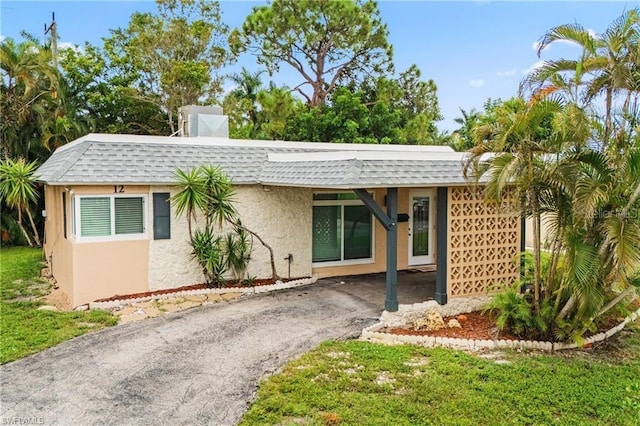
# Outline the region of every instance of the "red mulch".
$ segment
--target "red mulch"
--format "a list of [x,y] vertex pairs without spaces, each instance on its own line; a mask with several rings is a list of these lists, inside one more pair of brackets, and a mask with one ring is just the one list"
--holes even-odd
[[[208,289],[207,284],[197,284],[195,285],[185,286],[176,288],[159,290],[147,292],[123,295],[115,295],[111,297],[96,300],[95,302],[107,302],[111,301],[133,299],[168,294],[183,291]],[[275,284],[275,281],[271,279],[257,279],[252,282],[251,286],[244,286],[234,281],[227,282],[222,288],[229,289],[237,289],[249,287],[254,287]],[[281,282],[287,282],[297,280],[302,278],[288,278],[290,279],[281,278]]]
[[[463,321],[460,315],[453,317],[444,317],[445,327],[437,330],[433,330],[429,331],[423,330],[418,331],[411,328],[385,328],[380,331],[400,335],[428,336],[482,340],[520,340],[516,336],[505,331],[498,331],[496,327],[494,318],[489,314],[484,314],[480,312],[464,313],[463,316],[467,318]],[[615,316],[611,316],[606,318],[598,325],[598,329],[592,333],[586,332],[585,337],[604,332],[618,325],[625,318],[619,318]],[[445,326],[450,319],[457,319],[463,328],[451,328]],[[632,303],[640,306],[640,298]]]
[[480,312],[474,312],[452,317],[443,317],[445,324],[452,319],[458,319],[462,328],[452,328],[446,327],[436,330],[420,330],[420,331],[407,328],[386,328],[380,331],[400,335],[414,335],[439,337],[458,338],[480,340],[491,340],[495,338],[502,340],[519,340],[516,336],[510,334],[504,331],[498,333],[493,318],[488,314],[483,314]]

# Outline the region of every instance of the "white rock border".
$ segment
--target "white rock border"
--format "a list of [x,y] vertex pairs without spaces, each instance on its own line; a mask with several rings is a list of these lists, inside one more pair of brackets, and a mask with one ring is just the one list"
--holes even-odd
[[136,298],[124,298],[115,300],[89,303],[89,309],[105,309],[119,308],[130,304],[179,297],[214,294],[236,293],[247,294],[256,294],[299,287],[315,283],[318,279],[317,276],[284,282],[278,280],[275,284],[246,287],[208,288],[202,289],[178,291]]
[[[471,312],[478,309],[465,310],[457,310],[465,305],[473,306],[481,300],[466,300],[464,304],[456,303],[460,301],[455,299],[447,305],[439,305],[432,301],[421,304],[411,305],[401,305],[398,311],[393,313],[384,311],[379,322],[363,329],[360,340],[385,344],[413,344],[428,347],[443,347],[455,349],[476,351],[483,349],[501,349],[505,348],[518,349],[529,349],[547,351],[555,351],[579,348],[591,344],[603,341],[611,337],[620,331],[629,323],[640,319],[640,308],[625,318],[621,323],[607,331],[586,338],[582,344],[557,342],[518,340],[475,340],[469,339],[436,337],[432,336],[402,335],[380,332],[381,329],[388,327],[395,327],[406,324],[409,319],[424,312],[425,308],[446,312],[446,316],[451,316]],[[399,322],[404,319],[404,323]]]

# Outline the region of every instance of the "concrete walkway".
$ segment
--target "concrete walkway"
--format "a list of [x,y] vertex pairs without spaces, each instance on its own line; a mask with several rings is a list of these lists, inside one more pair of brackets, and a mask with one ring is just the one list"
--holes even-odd
[[277,370],[287,361],[311,349],[324,340],[356,337],[364,327],[376,321],[382,309],[379,285],[370,285],[368,291],[358,290],[358,282],[324,280],[311,286],[256,296],[228,303],[218,303],[122,325],[71,340],[38,354],[0,367],[1,418],[37,419],[38,424],[173,424],[232,425],[239,420],[254,396],[260,378]]

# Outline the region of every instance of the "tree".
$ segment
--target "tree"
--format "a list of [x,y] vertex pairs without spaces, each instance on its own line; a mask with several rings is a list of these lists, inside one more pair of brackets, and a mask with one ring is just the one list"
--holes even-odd
[[86,43],[82,49],[65,49],[60,51],[60,64],[67,88],[68,97],[78,111],[86,117],[91,117],[90,125],[96,132],[122,134],[144,134],[165,135],[171,133],[167,115],[160,106],[139,96],[136,90],[131,87],[135,84],[136,76],[134,72],[124,73],[113,67],[105,51]]
[[543,35],[538,44],[538,56],[551,44],[558,42],[573,42],[582,48],[582,53],[579,59],[564,59],[546,61],[542,66],[535,70],[525,79],[521,90],[532,87],[534,97],[545,96],[557,92],[563,93],[573,102],[589,105],[598,95],[604,94],[605,108],[604,130],[601,145],[603,149],[607,147],[612,131],[612,115],[615,97],[617,93],[623,94],[625,108],[629,106],[632,97],[637,98],[640,87],[640,36],[640,13],[638,8],[626,12],[611,24],[604,33],[594,35],[580,24],[568,24],[553,28]]
[[15,160],[7,157],[0,162],[0,201],[8,207],[15,210],[17,214],[17,224],[22,232],[29,245],[33,246],[32,238],[23,226],[23,214],[27,215],[32,231],[32,237],[38,247],[40,243],[39,235],[30,210],[30,204],[37,202],[38,194],[35,184],[35,178],[34,173],[37,167],[35,162],[28,163],[22,158]]
[[1,97],[0,102],[1,109],[5,112],[0,123],[2,143],[2,156],[14,158],[34,158],[34,151],[40,148],[39,134],[42,124],[52,119],[57,106],[60,102],[60,77],[58,72],[51,64],[51,57],[48,51],[42,48],[32,40],[28,39],[20,43],[16,43],[8,37],[0,42],[0,60],[2,75],[0,86]]
[[391,69],[391,45],[387,42],[388,30],[382,22],[376,2],[368,0],[274,0],[271,4],[254,8],[240,29],[235,29],[228,39],[233,52],[237,54],[248,51],[256,55],[259,64],[264,65],[271,75],[278,71],[283,63],[293,68],[302,77],[302,82],[292,89],[302,94],[310,107],[321,106],[340,83],[357,79],[365,75],[376,74]]
[[[533,220],[534,256],[534,278],[533,282],[534,298],[534,306],[536,313],[540,313],[542,281],[541,277],[540,254],[541,247],[540,234],[541,201],[540,196],[546,183],[541,180],[545,169],[544,156],[556,152],[557,148],[553,134],[550,130],[554,114],[562,108],[557,101],[548,100],[527,104],[521,99],[512,99],[496,109],[496,121],[475,128],[474,135],[476,141],[475,146],[471,149],[467,167],[476,182],[487,178],[485,193],[488,199],[497,202],[501,201],[508,187],[513,188],[515,192],[512,197],[517,200],[523,200],[522,214],[531,216]],[[484,159],[484,155],[495,153],[490,159]]]
[[111,36],[104,40],[104,50],[108,57],[111,73],[123,75],[131,87],[128,95],[161,108],[167,116],[168,124],[172,133],[176,132],[176,111],[181,106],[198,103],[211,104],[222,91],[221,79],[213,74],[230,60],[225,38],[229,28],[222,22],[218,3],[205,0],[157,0],[158,14],[134,12],[126,29],[111,30]]

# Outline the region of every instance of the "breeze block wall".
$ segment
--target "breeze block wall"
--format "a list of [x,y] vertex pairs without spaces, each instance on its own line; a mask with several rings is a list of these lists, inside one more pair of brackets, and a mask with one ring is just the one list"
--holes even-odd
[[519,278],[519,266],[518,255],[520,251],[522,234],[520,217],[513,211],[511,194],[507,193],[500,204],[485,202],[481,188],[467,187],[451,187],[448,192],[448,226],[447,277],[448,297],[454,297],[482,295],[495,285],[509,285]]

